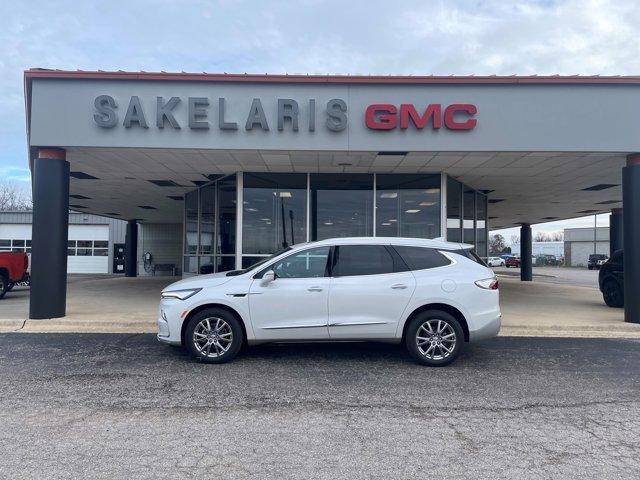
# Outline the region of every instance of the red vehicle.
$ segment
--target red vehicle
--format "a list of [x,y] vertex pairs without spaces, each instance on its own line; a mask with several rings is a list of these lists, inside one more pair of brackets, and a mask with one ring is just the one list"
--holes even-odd
[[29,276],[28,272],[29,262],[28,255],[23,252],[0,252],[0,299],[3,298],[6,293],[12,289],[15,283],[27,281]]
[[520,257],[510,256],[505,261],[505,265],[507,268],[512,267],[520,268]]

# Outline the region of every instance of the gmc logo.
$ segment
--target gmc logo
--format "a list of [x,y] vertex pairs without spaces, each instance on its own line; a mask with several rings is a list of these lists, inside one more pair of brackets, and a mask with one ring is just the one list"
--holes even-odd
[[477,120],[473,117],[477,112],[476,106],[472,104],[452,104],[446,107],[443,114],[441,104],[429,104],[421,115],[412,104],[400,104],[399,114],[395,105],[389,104],[373,104],[367,107],[365,115],[365,122],[367,127],[374,130],[392,130],[397,128],[399,122],[400,129],[408,129],[411,122],[417,130],[423,130],[430,122],[432,129],[436,130],[441,128],[443,124],[448,130],[471,130],[476,126]]

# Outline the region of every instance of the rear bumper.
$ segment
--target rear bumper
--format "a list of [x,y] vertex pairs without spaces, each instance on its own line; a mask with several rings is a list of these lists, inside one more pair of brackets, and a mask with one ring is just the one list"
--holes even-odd
[[469,339],[470,343],[490,338],[497,336],[500,330],[501,326],[501,314],[499,313],[495,316],[494,316],[486,321],[478,328],[469,332]]

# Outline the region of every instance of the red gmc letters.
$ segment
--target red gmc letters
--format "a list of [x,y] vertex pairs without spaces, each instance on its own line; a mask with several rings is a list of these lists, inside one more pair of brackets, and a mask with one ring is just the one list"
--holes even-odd
[[413,104],[401,104],[399,111],[395,105],[389,104],[373,104],[367,107],[365,115],[365,123],[368,128],[376,130],[392,130],[397,128],[399,119],[399,128],[408,129],[411,122],[417,130],[423,130],[430,122],[433,129],[440,129],[443,125],[450,130],[471,130],[476,126],[477,120],[473,117],[477,112],[476,106],[472,104],[452,104],[446,107],[443,116],[441,104],[429,104],[423,113],[419,113]]

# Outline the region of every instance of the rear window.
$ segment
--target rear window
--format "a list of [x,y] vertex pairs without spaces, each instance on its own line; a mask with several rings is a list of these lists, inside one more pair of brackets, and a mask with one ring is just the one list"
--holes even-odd
[[408,246],[393,246],[411,270],[418,270],[435,268],[448,265],[451,263],[449,259],[436,250],[431,248]]
[[464,256],[477,263],[486,267],[487,265],[477,254],[473,249],[461,249],[457,250],[453,250],[452,253],[458,254]]

